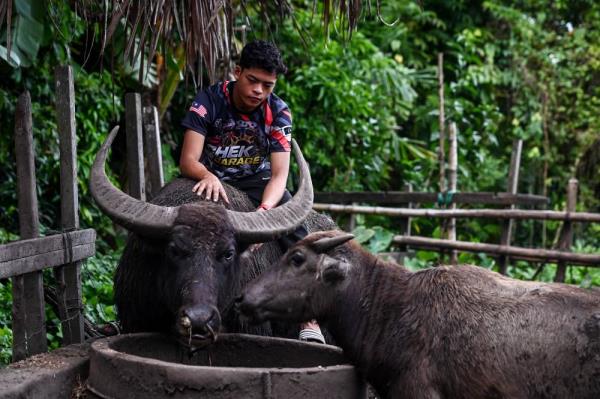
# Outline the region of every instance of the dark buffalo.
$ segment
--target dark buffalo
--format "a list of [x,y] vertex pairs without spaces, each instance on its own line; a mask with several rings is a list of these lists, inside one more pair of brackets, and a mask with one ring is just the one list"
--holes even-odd
[[316,317],[323,324],[382,397],[398,399],[485,398],[528,399],[600,398],[600,292],[567,285],[520,281],[474,266],[438,267],[413,273],[397,264],[388,263],[363,250],[348,234],[339,232],[318,232],[310,235],[288,250],[277,267],[265,273],[246,287],[244,296],[237,303],[241,311],[255,320],[275,319],[293,321]]
[[282,253],[277,243],[269,242],[254,251],[245,251],[251,243],[272,241],[294,230],[307,218],[307,228],[332,228],[333,221],[311,211],[313,193],[308,167],[296,145],[293,149],[299,164],[300,180],[297,194],[287,203],[271,210],[253,213],[254,207],[245,194],[225,185],[233,210],[227,209],[222,205],[200,199],[192,190],[194,181],[180,177],[166,185],[149,204],[131,197],[114,187],[107,178],[104,170],[108,150],[119,128],[115,128],[106,140],[96,157],[91,176],[91,192],[102,211],[131,232],[115,275],[115,298],[118,316],[125,332],[152,331],[174,331],[184,339],[213,340],[221,329],[231,332],[246,332],[268,335],[272,333],[269,325],[254,327],[241,323],[230,305],[247,283],[277,261]]

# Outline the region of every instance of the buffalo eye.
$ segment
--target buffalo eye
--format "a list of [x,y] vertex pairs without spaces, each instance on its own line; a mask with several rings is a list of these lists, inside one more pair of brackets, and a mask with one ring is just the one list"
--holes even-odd
[[233,249],[228,249],[224,251],[220,256],[221,261],[229,262],[234,258],[235,252]]
[[300,266],[304,263],[306,258],[305,257],[303,253],[299,252],[294,252],[290,257],[290,262],[294,267],[298,267]]

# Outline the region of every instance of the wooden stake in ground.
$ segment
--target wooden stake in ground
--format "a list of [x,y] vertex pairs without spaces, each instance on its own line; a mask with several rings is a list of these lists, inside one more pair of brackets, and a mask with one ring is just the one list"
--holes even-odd
[[[522,140],[515,140],[513,143],[510,168],[507,185],[507,192],[511,194],[516,194],[518,190],[518,185],[522,147]],[[514,222],[510,219],[503,221],[500,245],[509,245],[511,244]],[[509,257],[506,255],[502,255],[498,258],[499,272],[502,274],[506,275],[508,266],[510,261]],[[515,209],[515,205],[511,205],[509,209]]]
[[[571,221],[566,220],[563,223],[557,248],[561,251],[570,252],[573,239],[573,228]],[[578,189],[578,180],[572,177],[568,182],[567,190],[566,213],[576,212],[576,208]],[[566,273],[567,262],[563,260],[557,264],[557,269],[554,281],[557,282],[564,282]]]

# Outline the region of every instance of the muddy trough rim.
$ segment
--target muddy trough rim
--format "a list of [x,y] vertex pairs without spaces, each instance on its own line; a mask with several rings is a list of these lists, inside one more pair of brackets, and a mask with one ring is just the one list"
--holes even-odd
[[[119,341],[130,337],[143,339],[153,337],[172,338],[165,334],[148,332],[150,333],[139,333],[125,334],[104,338],[94,341],[91,345],[92,348],[91,352],[92,358],[98,355],[104,358],[112,358],[131,363],[142,363],[146,365],[181,369],[198,370],[225,371],[250,372],[253,373],[259,372],[296,373],[300,371],[308,373],[313,372],[321,372],[325,370],[355,370],[355,368],[347,359],[345,363],[326,366],[298,367],[250,367],[234,366],[230,367],[216,366],[192,365],[178,363],[122,352],[111,348],[110,344],[115,341]],[[318,350],[326,350],[338,354],[343,358],[343,350],[337,346],[313,343],[291,339],[276,337],[267,337],[248,334],[229,333],[219,334],[219,340],[222,341],[234,338],[241,338],[250,341],[269,343],[273,341],[298,346],[303,346],[308,345]]]
[[[214,394],[220,393],[215,398],[225,399],[244,397],[250,398],[279,397],[270,394],[281,388],[288,394],[291,381],[296,387],[299,381],[306,381],[305,389],[311,390],[311,396],[318,398],[324,386],[331,385],[331,381],[346,385],[342,391],[348,393],[331,396],[327,394],[327,399],[356,398],[364,398],[364,386],[354,366],[350,364],[339,347],[311,343],[290,339],[258,336],[245,334],[223,334],[219,336],[220,341],[235,343],[246,341],[252,344],[263,344],[284,347],[288,345],[325,352],[323,362],[330,366],[290,367],[269,366],[261,367],[191,365],[132,354],[111,348],[111,344],[118,343],[122,340],[166,339],[175,342],[169,335],[157,333],[136,333],[104,338],[93,342],[90,354],[90,370],[87,389],[101,398],[112,399],[123,397],[124,392],[129,398],[163,398],[178,391],[181,398],[212,398]],[[204,396],[197,396],[198,392],[204,392]],[[328,356],[334,358],[326,360]],[[264,392],[266,396],[257,392]]]

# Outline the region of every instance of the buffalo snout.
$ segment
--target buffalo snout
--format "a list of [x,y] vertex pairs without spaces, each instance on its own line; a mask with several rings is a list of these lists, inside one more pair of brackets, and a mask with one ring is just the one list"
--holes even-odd
[[218,309],[213,306],[194,306],[192,307],[185,307],[180,310],[177,322],[177,327],[181,336],[204,340],[215,340],[221,327],[221,318]]
[[235,307],[236,311],[246,318],[252,323],[260,323],[265,320],[261,317],[260,318],[259,306],[257,302],[251,300],[251,296],[243,294],[235,299]]

